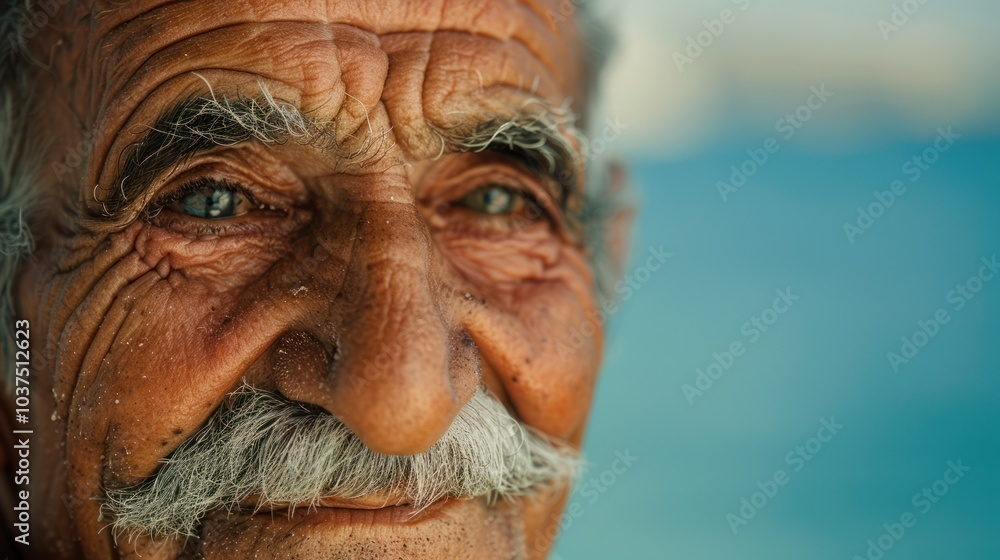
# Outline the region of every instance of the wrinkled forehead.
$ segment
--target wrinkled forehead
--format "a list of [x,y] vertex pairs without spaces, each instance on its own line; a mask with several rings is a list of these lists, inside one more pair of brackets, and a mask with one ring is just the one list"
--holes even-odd
[[70,103],[94,143],[93,162],[83,181],[89,185],[106,183],[124,147],[134,140],[134,132],[148,127],[173,104],[192,96],[259,94],[261,84],[273,95],[318,118],[338,123],[345,137],[372,124],[392,131],[394,143],[415,158],[427,158],[440,151],[440,140],[431,130],[452,128],[452,124],[511,114],[530,97],[558,106],[568,102],[580,113],[585,75],[583,49],[574,22],[575,5],[564,0],[312,0],[298,1],[142,0],[138,1],[102,0],[66,6],[74,23],[67,27],[60,45],[67,58],[55,64],[70,89]]
[[286,22],[340,24],[352,25],[379,35],[408,32],[451,30],[481,35],[501,40],[513,39],[525,43],[535,54],[552,61],[553,55],[565,54],[553,35],[567,31],[576,7],[569,3],[569,10],[556,0],[245,0],[239,2],[220,0],[191,0],[183,2],[168,0],[99,0],[90,3],[94,35],[105,39],[127,23],[140,20],[143,27],[131,29],[136,32],[150,25],[170,25],[174,27],[205,31],[239,23]]
[[[321,94],[336,82],[350,79],[349,73],[378,73],[385,57],[391,62],[409,62],[411,71],[418,62],[428,69],[437,65],[453,72],[441,87],[460,90],[462,80],[481,86],[490,81],[513,85],[546,96],[572,95],[581,91],[583,65],[580,46],[573,22],[574,4],[555,0],[305,0],[301,1],[259,0],[230,1],[200,0],[181,2],[169,0],[99,0],[92,3],[88,14],[77,16],[78,27],[88,27],[80,41],[75,74],[90,73],[86,84],[101,90],[97,99],[108,101],[115,95],[142,96],[142,81],[167,80],[186,71],[209,70],[213,64],[266,79],[297,81],[306,102],[328,103]],[[425,58],[418,61],[404,59],[406,54]],[[490,80],[484,73],[498,74]]]

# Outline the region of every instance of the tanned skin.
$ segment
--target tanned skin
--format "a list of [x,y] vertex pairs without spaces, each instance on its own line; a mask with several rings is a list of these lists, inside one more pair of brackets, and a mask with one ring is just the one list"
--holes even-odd
[[[589,251],[536,170],[502,153],[448,153],[438,133],[512,115],[531,97],[583,110],[586,69],[580,35],[557,1],[249,0],[245,2],[137,0],[126,2],[69,2],[29,46],[49,68],[32,71],[42,112],[34,118],[50,140],[46,162],[58,162],[85,137],[93,140],[92,152],[68,175],[43,167],[44,214],[32,224],[37,249],[19,270],[14,297],[18,318],[30,320],[33,368],[32,527],[30,558],[174,558],[196,551],[206,558],[544,558],[568,492],[563,487],[490,507],[482,500],[451,500],[411,523],[375,515],[364,500],[312,512],[208,515],[196,544],[182,540],[115,539],[99,516],[103,488],[135,484],[155,474],[161,460],[199,429],[231,391],[245,382],[324,409],[343,420],[373,451],[395,454],[421,453],[438,439],[481,382],[520,420],[557,439],[580,445],[602,354],[603,332],[573,338],[599,311]],[[263,87],[275,98],[332,127],[337,145],[243,143],[199,154],[157,177],[151,202],[198,177],[221,179],[242,185],[264,206],[227,220],[195,220],[168,203],[155,217],[142,214],[118,223],[104,215],[103,203],[128,150],[164,112],[181,100],[210,95],[232,99],[260,96]],[[488,215],[462,204],[464,195],[487,184],[506,184],[529,196],[508,215]],[[344,155],[368,148],[373,156],[351,161]]]

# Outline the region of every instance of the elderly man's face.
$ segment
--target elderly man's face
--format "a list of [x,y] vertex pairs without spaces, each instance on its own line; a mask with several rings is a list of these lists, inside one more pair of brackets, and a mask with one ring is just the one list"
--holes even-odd
[[248,385],[336,417],[374,453],[405,456],[425,452],[439,441],[480,387],[486,387],[515,419],[546,436],[578,448],[602,352],[594,281],[579,225],[582,167],[564,101],[580,98],[585,77],[580,39],[556,2],[446,1],[163,2],[100,2],[64,19],[44,118],[58,142],[52,161],[83,137],[94,141],[84,165],[56,181],[34,257],[20,272],[15,297],[20,315],[31,320],[37,369],[37,406],[53,424],[36,430],[45,458],[36,479],[66,480],[35,497],[37,550],[99,558],[139,551],[147,559],[199,553],[206,558],[540,558],[548,550],[567,488],[553,482],[516,497],[451,495],[419,509],[392,491],[299,504],[221,503],[197,521],[196,537],[138,532],[115,535],[106,527],[116,511],[100,510],[109,489],[129,489],[157,476],[163,461],[209,422],[237,388]]

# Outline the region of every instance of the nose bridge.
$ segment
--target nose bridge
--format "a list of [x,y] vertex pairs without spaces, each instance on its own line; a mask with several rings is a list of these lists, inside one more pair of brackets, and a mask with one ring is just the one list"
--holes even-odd
[[425,268],[429,267],[431,246],[429,230],[414,201],[406,199],[399,201],[395,200],[379,202],[371,202],[360,212],[357,233],[356,251],[351,260],[351,265],[370,267],[384,260],[389,260],[401,263],[413,263]]
[[337,359],[332,366],[333,379],[329,408],[360,436],[370,448],[384,453],[411,454],[424,450],[438,440],[451,423],[461,404],[452,384],[450,369],[452,329],[441,310],[431,256],[431,241],[425,224],[415,206],[405,203],[378,203],[362,214],[353,250],[346,268],[344,294],[349,306],[338,329]]
[[[353,251],[346,270],[344,293],[351,305],[340,328],[338,369],[353,366],[353,358],[363,358],[367,366],[381,364],[384,360],[375,360],[377,356],[404,357],[411,353],[406,349],[421,342],[430,343],[440,336],[443,341],[447,332],[434,298],[429,242],[416,214],[402,210],[380,213],[374,217],[362,220]],[[370,383],[378,381],[382,372],[371,371],[360,379],[343,379],[357,385],[361,382]],[[340,372],[337,378],[346,378],[346,372]],[[427,358],[437,357],[428,352]]]

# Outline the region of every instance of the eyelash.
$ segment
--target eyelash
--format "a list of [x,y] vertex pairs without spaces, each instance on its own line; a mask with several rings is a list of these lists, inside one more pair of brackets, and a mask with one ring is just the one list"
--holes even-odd
[[[224,178],[206,177],[198,177],[182,184],[154,201],[144,211],[147,220],[157,226],[169,228],[180,227],[198,236],[221,236],[256,232],[262,227],[257,220],[223,220],[216,222],[186,215],[172,216],[168,220],[158,219],[163,209],[196,192],[211,189],[230,190],[243,196],[253,210],[261,206],[259,200],[244,184]],[[535,192],[518,181],[485,180],[466,189],[462,189],[463,193],[445,204],[447,208],[457,210],[468,210],[461,206],[462,199],[477,189],[495,187],[506,188],[514,195],[522,198],[523,208],[518,212],[507,215],[493,215],[478,212],[473,221],[488,228],[495,227],[506,229],[510,223],[523,219],[526,214],[537,211],[537,215],[528,218],[528,224],[543,221],[551,226],[558,227],[558,221],[554,216],[551,209],[540,201]],[[467,221],[466,226],[456,223],[459,228],[472,226]]]
[[[465,194],[454,201],[451,205],[456,205],[467,196],[476,190],[493,187],[498,187],[507,189],[512,193],[519,196],[523,199],[526,209],[533,207],[538,209],[541,213],[539,217],[551,222],[551,215],[548,209],[543,205],[532,191],[528,188],[515,184],[500,182],[487,181],[470,188]],[[489,219],[505,218],[506,216],[499,215],[495,216],[483,214],[483,217]]]
[[[208,189],[230,190],[236,192],[245,197],[252,206],[257,207],[260,203],[250,190],[242,184],[226,179],[207,177],[200,177],[185,183],[168,193],[160,197],[147,207],[145,212],[148,219],[156,218],[164,208],[182,199],[192,193]],[[188,217],[192,219],[198,218]]]

